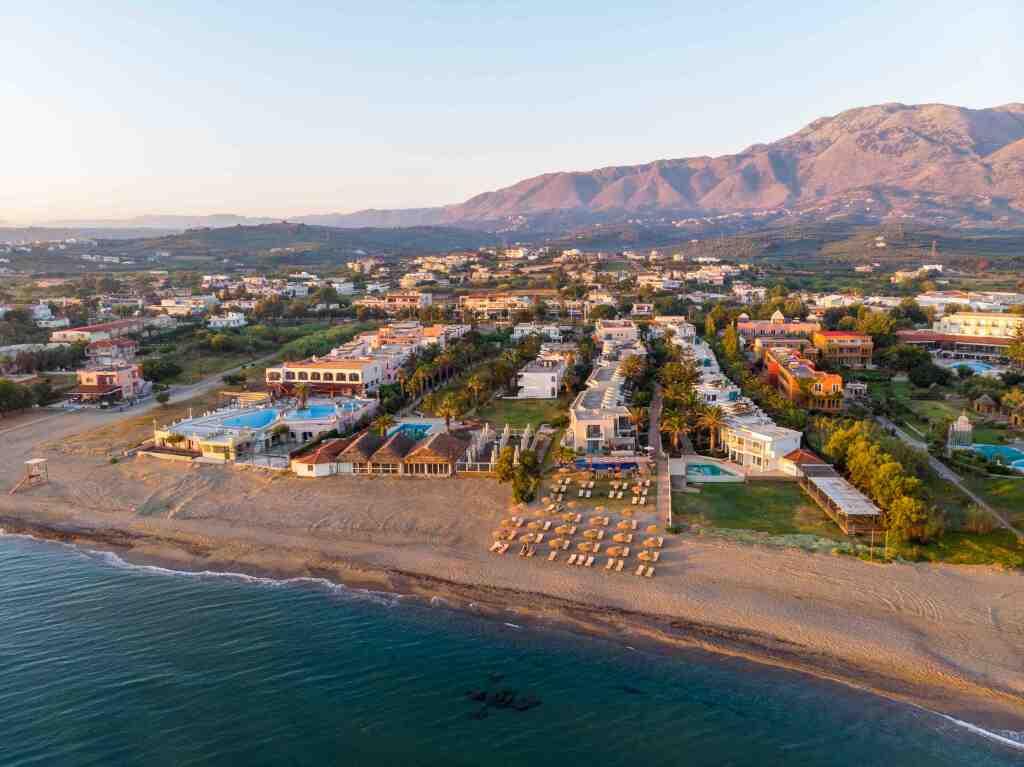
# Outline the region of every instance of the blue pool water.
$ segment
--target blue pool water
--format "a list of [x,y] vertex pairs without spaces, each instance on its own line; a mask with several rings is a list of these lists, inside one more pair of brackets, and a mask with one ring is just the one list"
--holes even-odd
[[975,443],[972,447],[973,450],[983,455],[990,460],[993,460],[1012,467],[1020,471],[1024,471],[1024,451],[1010,446]]
[[627,471],[634,471],[638,469],[638,463],[627,461],[590,461],[585,458],[579,458],[575,460],[575,467],[582,470],[591,469],[599,471],[612,471],[616,470]]
[[957,368],[964,367],[968,368],[978,375],[992,370],[993,366],[983,362],[971,360],[966,360],[964,361],[957,361],[951,366]]
[[[4,767],[268,766],[342,765],[383,767],[474,766],[716,767],[722,765],[996,767],[1020,766],[1022,753],[934,714],[810,677],[699,652],[668,653],[506,623],[520,618],[489,620],[421,602],[353,591],[309,578],[285,582],[127,566],[115,556],[0,535],[0,719],[3,723],[0,762]],[[505,691],[537,706],[521,711],[472,699]]]
[[429,434],[434,425],[427,423],[403,423],[395,427],[389,432],[389,436],[393,435],[398,432],[402,432],[407,437],[414,440],[418,440],[422,439]]
[[269,425],[276,419],[277,415],[276,411],[272,409],[265,409],[227,419],[223,422],[226,427],[239,428],[262,429]]
[[332,417],[337,413],[333,405],[313,405],[301,410],[296,410],[288,414],[287,420],[320,419]]
[[739,476],[732,472],[726,470],[715,464],[701,464],[688,462],[686,468],[686,472],[688,476]]

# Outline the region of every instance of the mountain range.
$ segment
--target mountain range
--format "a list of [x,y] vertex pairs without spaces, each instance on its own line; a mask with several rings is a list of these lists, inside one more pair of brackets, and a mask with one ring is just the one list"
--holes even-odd
[[[910,219],[936,224],[998,226],[1024,224],[1024,104],[1014,103],[981,110],[941,104],[909,105],[890,103],[853,109],[817,120],[791,135],[768,144],[756,144],[736,154],[659,160],[645,164],[543,174],[498,190],[482,193],[458,204],[429,208],[360,211],[355,213],[289,217],[289,221],[335,227],[397,227],[442,225],[499,231],[549,230],[598,223],[617,223],[643,217],[680,226],[724,219],[829,221],[839,219],[853,220]],[[188,223],[203,226],[268,222],[264,219],[218,216]],[[167,226],[174,217],[154,217],[154,225]],[[149,225],[133,218],[131,226]]]

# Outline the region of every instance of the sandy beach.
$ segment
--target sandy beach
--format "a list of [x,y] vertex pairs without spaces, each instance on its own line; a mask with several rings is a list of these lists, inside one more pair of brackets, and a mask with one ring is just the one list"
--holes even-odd
[[[488,554],[492,531],[511,508],[508,488],[486,479],[427,480],[339,477],[311,480],[227,466],[189,465],[138,456],[113,465],[105,458],[61,447],[66,436],[117,419],[113,414],[75,414],[0,422],[0,487],[9,488],[20,474],[25,457],[49,458],[51,482],[16,495],[0,494],[0,528],[112,549],[130,561],[159,562],[172,567],[269,574],[278,577],[314,575],[353,585],[444,598],[453,605],[528,620],[557,621],[635,641],[647,638],[739,655],[840,680],[992,728],[1024,731],[1024,575],[989,568],[920,564],[872,565],[855,559],[692,536],[669,536],[654,579],[568,567],[539,558]],[[652,510],[638,517],[643,524],[656,521]]]

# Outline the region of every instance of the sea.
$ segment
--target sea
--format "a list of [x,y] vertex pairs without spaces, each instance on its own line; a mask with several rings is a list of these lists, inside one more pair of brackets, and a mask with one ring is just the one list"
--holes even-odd
[[358,591],[311,579],[282,581],[209,573],[186,573],[128,564],[116,556],[19,536],[0,536],[0,763],[3,767],[113,765],[446,765],[654,766],[659,765],[906,765],[991,767],[1024,764],[1020,734],[992,732],[938,714],[804,675],[694,651],[681,653],[596,638],[455,610],[440,602]]

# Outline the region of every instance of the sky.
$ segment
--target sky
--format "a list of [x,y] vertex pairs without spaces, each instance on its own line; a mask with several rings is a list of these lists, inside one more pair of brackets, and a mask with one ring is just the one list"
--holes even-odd
[[80,2],[0,0],[3,30],[0,65],[0,221],[20,224],[79,218],[118,218],[149,213],[289,215],[450,204],[540,173],[646,162],[663,158],[724,154],[783,137],[819,117],[867,104],[944,102],[978,109],[1024,99],[1024,2],[951,2],[657,2],[610,4],[587,2],[292,2]]

